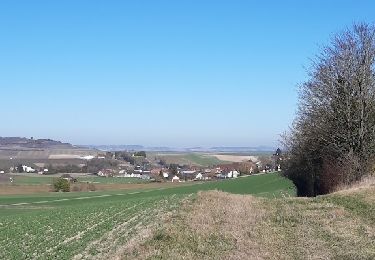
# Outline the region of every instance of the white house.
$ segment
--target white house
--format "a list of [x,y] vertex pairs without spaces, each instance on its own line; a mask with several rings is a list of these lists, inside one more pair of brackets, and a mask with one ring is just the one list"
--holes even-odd
[[125,172],[124,177],[133,178],[141,178],[142,175],[139,173],[135,173],[137,172],[133,173],[129,173],[131,174],[126,173]]
[[228,178],[236,178],[240,175],[238,171],[234,170],[235,171],[230,171],[227,175]]
[[24,165],[22,165],[23,172],[31,173],[36,172],[34,171],[36,170],[31,167]]
[[43,175],[44,174],[48,174],[48,171],[50,170],[46,169],[42,169],[44,170],[40,170],[38,173],[38,174]]
[[202,173],[198,173],[195,178],[197,180],[202,180],[203,178],[203,177]]
[[180,182],[180,178],[178,176],[174,176],[172,179],[172,182]]
[[163,176],[164,178],[168,178],[169,177],[169,173],[167,172],[163,172]]
[[194,170],[185,170],[180,172],[184,175],[188,175],[196,173],[196,171]]

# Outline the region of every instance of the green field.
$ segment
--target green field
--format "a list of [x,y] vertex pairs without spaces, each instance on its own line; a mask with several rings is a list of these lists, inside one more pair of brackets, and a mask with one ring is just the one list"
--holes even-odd
[[213,156],[207,154],[195,153],[161,153],[152,152],[148,153],[148,158],[157,158],[165,160],[167,164],[191,165],[206,167],[228,163],[228,162],[220,160],[217,158]]
[[151,182],[148,180],[144,180],[137,178],[122,178],[108,177],[110,178],[102,177],[79,177],[77,178],[78,182],[88,182],[92,183],[111,184],[117,184],[136,183],[144,183]]
[[260,196],[272,197],[291,196],[295,194],[293,186],[289,181],[276,174],[270,174],[217,182],[199,183],[189,186],[127,192],[114,191],[110,192],[66,193],[51,193],[47,195],[9,196],[0,196],[0,259],[23,259],[28,258],[49,259],[53,258],[64,259],[69,259],[75,256],[80,259],[79,253],[87,257],[98,255],[109,250],[116,250],[117,245],[121,244],[132,238],[139,226],[144,226],[152,222],[157,214],[171,210],[177,207],[182,199],[201,190],[217,189],[230,192],[254,194]]

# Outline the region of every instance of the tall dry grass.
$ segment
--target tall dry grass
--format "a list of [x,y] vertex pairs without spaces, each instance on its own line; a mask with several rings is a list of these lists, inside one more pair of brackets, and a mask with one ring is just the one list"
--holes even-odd
[[[375,259],[375,226],[370,213],[375,210],[375,188],[371,179],[364,182],[370,187],[347,194],[332,195],[315,198],[295,198],[273,199],[258,198],[248,195],[237,195],[216,191],[200,192],[195,199],[184,204],[180,210],[169,214],[158,227],[147,233],[150,237],[145,237],[137,244],[132,244],[132,250],[128,251],[122,255],[121,259],[294,259]],[[356,209],[357,201],[360,206]]]

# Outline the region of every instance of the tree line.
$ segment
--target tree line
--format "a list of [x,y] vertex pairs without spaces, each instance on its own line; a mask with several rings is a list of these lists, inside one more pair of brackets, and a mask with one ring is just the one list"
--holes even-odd
[[332,39],[331,44],[323,48],[322,52],[316,57],[308,71],[309,79],[300,86],[298,111],[297,116],[289,132],[282,138],[286,151],[283,162],[284,174],[294,182],[298,190],[298,194],[304,196],[314,196],[331,192],[341,185],[347,185],[360,180],[373,172],[375,149],[375,26],[366,24],[356,24],[351,28],[335,35]]

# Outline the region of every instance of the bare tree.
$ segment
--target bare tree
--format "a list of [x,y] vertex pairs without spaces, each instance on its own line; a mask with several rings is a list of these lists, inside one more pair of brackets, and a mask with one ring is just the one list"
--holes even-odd
[[298,114],[289,134],[284,139],[284,143],[287,149],[285,171],[286,175],[295,181],[301,195],[315,195],[332,191],[337,185],[357,181],[370,172],[375,154],[375,26],[360,24],[335,36],[330,46],[326,47],[316,59],[309,72],[310,79],[301,85]]

